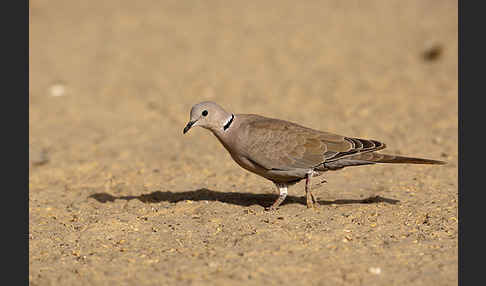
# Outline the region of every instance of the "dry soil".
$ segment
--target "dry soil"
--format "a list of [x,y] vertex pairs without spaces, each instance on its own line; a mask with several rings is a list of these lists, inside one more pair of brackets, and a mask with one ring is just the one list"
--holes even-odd
[[[456,285],[458,270],[458,143],[458,48],[457,1],[282,1],[87,1],[31,0],[30,4],[29,207],[29,284],[35,285]],[[289,197],[277,212],[265,212],[278,193],[272,183],[238,167],[213,135],[199,127],[182,136],[192,104],[209,99],[236,113],[254,113],[290,120],[312,128],[386,142],[388,152],[448,161],[446,166],[404,165],[380,165],[353,167],[322,175],[329,182],[314,190],[320,204],[316,210],[306,209],[303,182],[289,188]]]

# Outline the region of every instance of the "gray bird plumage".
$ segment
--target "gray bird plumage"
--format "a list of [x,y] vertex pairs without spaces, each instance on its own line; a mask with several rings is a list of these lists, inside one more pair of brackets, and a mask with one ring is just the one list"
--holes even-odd
[[377,153],[376,151],[384,149],[386,145],[380,141],[348,137],[312,129],[287,121],[251,114],[230,114],[214,102],[207,101],[196,104],[192,107],[189,122],[184,129],[184,133],[188,132],[193,126],[199,126],[210,130],[218,139],[238,164],[245,169],[270,180],[279,188],[280,195],[270,209],[276,209],[285,198],[287,194],[287,187],[306,178],[307,207],[312,207],[316,201],[310,189],[310,178],[330,170],[338,170],[346,167],[382,163],[437,164],[445,164],[445,162],[427,159],[407,157]]

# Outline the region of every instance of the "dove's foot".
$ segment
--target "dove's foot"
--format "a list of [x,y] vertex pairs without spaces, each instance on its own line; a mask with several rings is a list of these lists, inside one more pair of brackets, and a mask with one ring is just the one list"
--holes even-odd
[[315,197],[312,193],[311,190],[310,181],[313,174],[312,172],[309,172],[306,177],[305,192],[306,190],[306,200],[307,208],[313,208],[315,207],[314,203],[317,204],[317,201]]
[[275,183],[279,191],[279,196],[275,202],[269,207],[265,209],[268,211],[272,211],[278,209],[279,205],[284,201],[288,193],[286,184],[279,183]]

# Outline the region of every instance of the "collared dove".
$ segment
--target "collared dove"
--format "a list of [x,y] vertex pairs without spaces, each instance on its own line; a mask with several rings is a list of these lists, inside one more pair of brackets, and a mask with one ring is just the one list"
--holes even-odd
[[288,186],[292,185],[306,178],[305,190],[307,207],[311,208],[317,202],[310,188],[310,181],[311,177],[320,175],[322,172],[341,169],[345,167],[382,163],[439,164],[445,164],[445,162],[434,160],[383,154],[375,152],[386,147],[384,143],[374,140],[349,137],[312,129],[294,123],[253,114],[236,114],[230,113],[214,102],[206,101],[194,105],[190,112],[190,120],[183,130],[184,134],[193,127],[198,126],[208,129],[213,133],[240,166],[273,182],[279,190],[279,196],[269,209],[274,211],[286,199]]

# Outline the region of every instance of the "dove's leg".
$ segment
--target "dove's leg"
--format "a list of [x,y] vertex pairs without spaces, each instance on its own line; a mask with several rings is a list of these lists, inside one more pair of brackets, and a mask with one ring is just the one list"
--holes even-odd
[[314,207],[314,203],[317,203],[317,201],[311,191],[310,180],[313,175],[313,172],[309,172],[306,176],[306,182],[305,186],[306,196],[306,203],[308,208],[312,208]]
[[268,210],[274,210],[278,208],[280,204],[284,201],[288,193],[287,188],[289,187],[285,184],[275,183],[279,191],[279,196],[277,199]]

